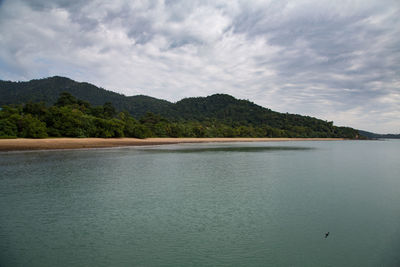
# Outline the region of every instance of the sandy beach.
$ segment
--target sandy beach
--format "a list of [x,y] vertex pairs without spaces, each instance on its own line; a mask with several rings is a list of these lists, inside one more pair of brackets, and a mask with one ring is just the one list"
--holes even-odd
[[158,145],[166,144],[189,143],[201,143],[224,142],[256,142],[291,141],[330,141],[345,140],[340,138],[149,138],[145,139],[127,138],[111,138],[107,139],[103,138],[60,138],[38,139],[24,139],[0,139],[0,151],[12,151],[35,150],[71,149],[96,148],[118,147],[131,146]]

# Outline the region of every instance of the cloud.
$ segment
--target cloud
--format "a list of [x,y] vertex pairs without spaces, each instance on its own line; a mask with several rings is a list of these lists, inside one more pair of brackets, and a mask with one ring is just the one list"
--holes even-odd
[[314,1],[310,0],[284,1],[181,1],[177,0],[141,1],[85,1],[5,0],[0,5],[0,75],[1,79],[24,80],[55,75],[64,75],[77,80],[90,82],[105,88],[129,95],[144,94],[174,101],[190,96],[203,96],[215,93],[228,93],[240,98],[248,99],[274,110],[314,116],[333,121],[338,124],[379,132],[400,132],[399,84],[400,44],[400,23],[396,15],[400,12],[400,5],[397,0],[377,1]]

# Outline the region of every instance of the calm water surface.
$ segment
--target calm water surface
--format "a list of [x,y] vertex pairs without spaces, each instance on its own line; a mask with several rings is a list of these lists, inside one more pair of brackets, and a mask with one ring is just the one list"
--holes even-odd
[[[214,144],[187,144],[131,148],[84,150],[0,153],[0,267],[17,266],[400,266],[400,141],[344,141],[339,142],[293,142]],[[325,240],[324,235],[328,230],[331,234]]]

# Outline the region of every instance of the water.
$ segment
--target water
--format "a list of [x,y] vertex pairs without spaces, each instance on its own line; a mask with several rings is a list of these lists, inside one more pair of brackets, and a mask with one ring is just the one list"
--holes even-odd
[[[187,144],[147,147],[85,150],[0,153],[0,266],[265,266],[400,266],[400,141],[342,141],[338,142],[293,142],[214,144]],[[328,231],[330,235],[325,240],[324,233]]]

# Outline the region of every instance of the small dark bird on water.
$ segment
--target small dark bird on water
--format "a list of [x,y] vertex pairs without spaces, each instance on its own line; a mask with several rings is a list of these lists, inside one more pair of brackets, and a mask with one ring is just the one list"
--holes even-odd
[[327,238],[329,236],[330,232],[326,232],[325,234],[325,238]]

